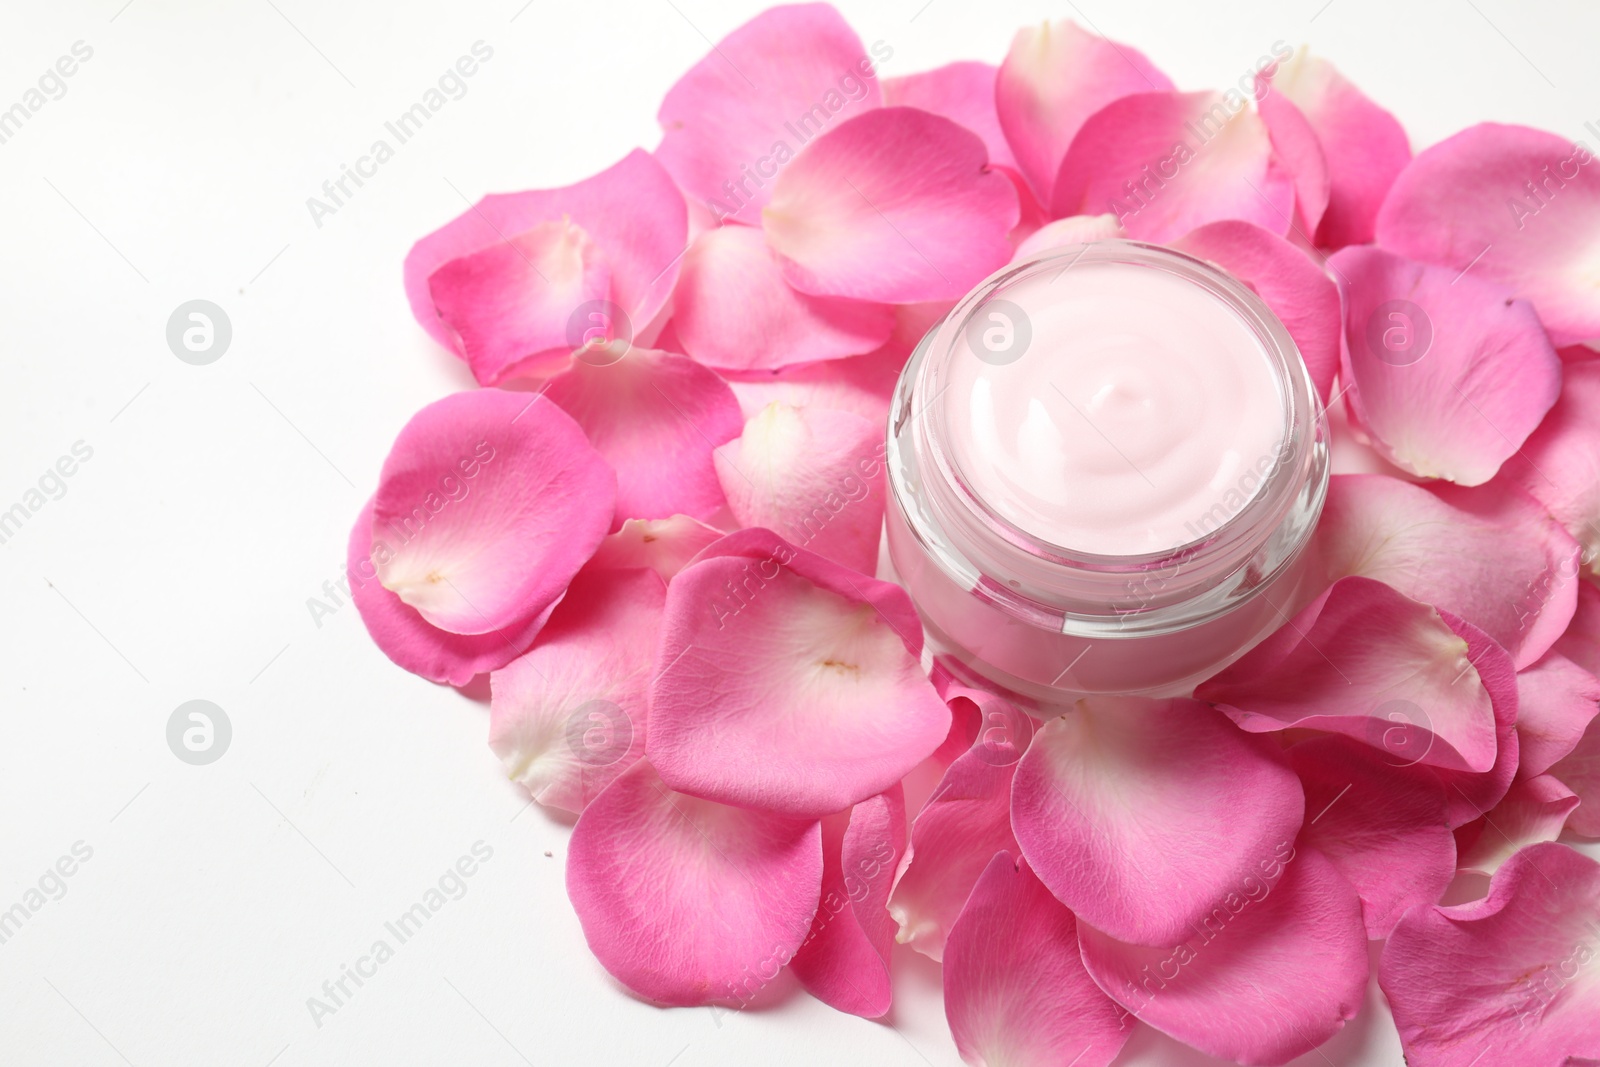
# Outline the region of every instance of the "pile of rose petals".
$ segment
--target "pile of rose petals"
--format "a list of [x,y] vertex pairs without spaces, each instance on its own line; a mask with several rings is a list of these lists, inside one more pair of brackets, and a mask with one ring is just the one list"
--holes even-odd
[[[809,992],[844,1012],[879,1018],[891,1008],[891,951],[896,941],[943,962],[946,1011],[957,1048],[973,1064],[1108,1064],[1139,1022],[1227,1060],[1276,1065],[1324,1043],[1362,1008],[1372,958],[1412,1066],[1581,1063],[1600,1059],[1600,866],[1557,838],[1600,834],[1600,210],[1600,168],[1584,145],[1523,127],[1481,124],[1413,156],[1401,126],[1322,59],[1282,51],[1262,59],[1247,90],[1181,92],[1141,54],[1064,22],[1020,31],[999,67],[976,61],[890,78],[885,42],[863,43],[828,5],[775,7],[727,36],[666,94],[660,144],[567,188],[491,195],[414,246],[404,270],[415,316],[484,386],[428,405],[400,433],[349,542],[349,579],[372,638],[407,671],[457,686],[489,673],[492,748],[538,802],[575,813],[567,887],[593,953],[628,990],[663,1005],[750,1005],[787,968]],[[1222,266],[1257,291],[1293,334],[1331,411],[1336,472],[1313,547],[1324,578],[1284,627],[1184,700],[1090,699],[1036,718],[996,695],[955,685],[928,656],[909,596],[877,574],[889,391],[913,344],[960,296],[1017,256],[1110,236],[1162,243]]]

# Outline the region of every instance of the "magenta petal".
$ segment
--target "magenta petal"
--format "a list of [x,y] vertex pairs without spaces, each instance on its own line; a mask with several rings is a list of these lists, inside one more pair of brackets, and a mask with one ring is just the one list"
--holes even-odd
[[1008,260],[1012,249],[1006,235],[1019,220],[1018,196],[1007,177],[988,168],[986,152],[978,136],[947,119],[914,108],[898,107],[869,111],[830,129],[780,173],[761,220],[769,243],[782,259],[785,277],[797,289],[818,295],[892,303],[956,299]]
[[1285,842],[1281,853],[1239,879],[1193,927],[1179,932],[1189,938],[1173,947],[1158,948],[1122,943],[1080,922],[1079,935],[1085,965],[1098,984],[1144,1022],[1208,1054],[1245,1063],[1278,1065],[1321,1045],[1355,1015],[1363,1000],[1369,971],[1367,940],[1355,891],[1327,858],[1306,845],[1296,849]]
[[730,225],[708,230],[697,239],[686,256],[674,302],[673,321],[686,351],[702,364],[733,371],[767,370],[871,352],[887,340],[894,327],[894,310],[887,305],[807,295],[792,289],[784,279],[782,266],[768,247],[761,229]]
[[1228,219],[1251,222],[1280,235],[1289,231],[1294,207],[1293,179],[1274,162],[1271,142],[1261,117],[1239,100],[1237,111],[1223,93],[1143,92],[1116,100],[1086,120],[1063,160],[1054,188],[1052,212],[1055,216],[1114,213],[1133,239],[1167,243],[1206,223]]
[[1528,666],[1548,651],[1572,617],[1576,593],[1573,582],[1558,576],[1573,573],[1579,547],[1536,501],[1513,488],[1502,490],[1497,484],[1469,490],[1452,487],[1427,488],[1382,475],[1341,475],[1331,478],[1327,501],[1315,538],[1330,580],[1356,573],[1385,582],[1408,597],[1457,614],[1482,629],[1511,654],[1518,669]]
[[1078,925],[1072,913],[1054,898],[1021,858],[1002,851],[992,856],[950,934],[943,969],[946,1016],[959,1053],[969,1063],[1013,1067],[1105,1067],[1114,1060],[1132,1032],[1132,1018],[1103,994],[1085,970],[1078,943]]
[[491,675],[490,746],[501,759],[510,778],[525,787],[540,804],[579,813],[606,786],[643,755],[647,710],[646,698],[654,644],[665,599],[665,584],[651,570],[587,571],[580,573],[528,652]]
[[1543,773],[1573,750],[1600,709],[1600,679],[1555,650],[1517,675],[1518,709],[1516,728],[1519,739],[1520,757],[1517,778],[1526,779]]
[[1483,1063],[1563,1065],[1571,1057],[1600,1057],[1600,986],[1593,973],[1596,940],[1600,937],[1600,864],[1561,844],[1544,842],[1519,851],[1496,873],[1486,898],[1459,906],[1418,908],[1403,918],[1386,945],[1379,968],[1380,984],[1392,1010],[1411,1067],[1470,1067],[1475,1056]]
[[1322,146],[1329,177],[1328,205],[1316,234],[1319,246],[1335,248],[1372,241],[1377,214],[1392,184],[1411,158],[1407,135],[1392,114],[1372,102],[1323,58],[1311,56],[1303,49],[1277,70],[1271,82],[1274,93],[1261,103],[1264,115],[1272,108],[1268,101],[1281,94],[1304,116]]
[[823,821],[824,870],[820,903],[809,935],[789,966],[811,994],[839,1010],[867,1018],[879,1018],[889,1010],[892,1000],[889,959],[895,940],[895,925],[885,906],[901,854],[905,848],[906,829],[903,791],[898,783],[888,791]]
[[1551,766],[1548,773],[1574,792],[1580,799],[1580,806],[1568,816],[1567,826],[1574,833],[1589,839],[1600,838],[1600,718],[1592,721],[1583,736],[1571,752]]
[[[942,959],[950,929],[966,903],[970,893],[996,851],[1020,852],[1010,822],[1011,788],[1017,755],[991,748],[972,747],[955,759],[913,823],[907,860],[898,875],[887,908],[899,926],[898,940],[935,960]],[[1026,715],[1000,700],[1009,713]]]
[[1194,701],[1097,698],[1081,702],[1040,729],[1018,765],[1012,790],[1012,823],[1019,844],[1041,881],[1084,922],[1126,941],[1155,945],[1175,943],[1223,895],[1231,890],[1280,844],[1293,841],[1303,817],[1303,796],[1298,781],[1271,744],[1235,729],[1221,713]]
[[1576,604],[1568,626],[1555,643],[1555,650],[1600,678],[1600,587],[1587,581],[1576,581]]
[[668,91],[658,114],[664,137],[655,154],[692,200],[706,204],[718,220],[729,218],[753,225],[772,190],[772,177],[818,135],[879,104],[881,93],[875,70],[877,60],[869,57],[856,34],[833,7],[823,2],[780,6],[764,11],[726,36]]
[[1284,324],[1296,344],[1320,396],[1326,403],[1339,366],[1342,320],[1338,287],[1307,255],[1276,234],[1248,222],[1224,221],[1201,226],[1173,243],[1174,248],[1213,263],[1243,281],[1263,299]]
[[1052,221],[1032,233],[1019,244],[1013,256],[1013,262],[1021,262],[1049,249],[1092,243],[1096,241],[1117,238],[1126,236],[1114,214],[1095,216],[1072,216]]
[[1579,798],[1559,780],[1549,775],[1539,775],[1515,783],[1500,802],[1477,823],[1466,826],[1457,831],[1461,849],[1459,865],[1462,870],[1492,875],[1517,851],[1531,844],[1557,840],[1572,810],[1579,806]]
[[652,694],[647,755],[673,789],[729,803],[815,818],[848,808],[889,788],[936,749],[949,731],[950,713],[919,667],[922,630],[908,596],[901,587],[870,578],[787,543],[766,529],[748,529],[715,543],[671,581]]
[[747,419],[754,417],[775,401],[793,407],[827,408],[855,413],[873,423],[885,424],[893,389],[904,361],[880,352],[867,355],[787,368],[775,374],[752,375],[744,379],[735,378],[728,381]]
[[[1487,772],[1496,760],[1496,716],[1489,684],[1469,655],[1469,644],[1436,609],[1405,597],[1381,582],[1355,575],[1337,581],[1277,633],[1196,690],[1196,697],[1216,704],[1247,732],[1264,732],[1303,728],[1343,734],[1383,750],[1393,765],[1427,764],[1462,771]],[[1515,706],[1515,690],[1504,697]]]
[[1091,116],[1118,98],[1132,94],[1172,90],[1172,82],[1137,50],[1085,31],[1068,19],[1018,30],[994,84],[993,94],[999,120],[1021,171],[1042,204],[1050,204],[1057,172],[1076,134]]
[[884,507],[884,426],[849,412],[774,403],[750,419],[741,436],[716,453],[715,466],[731,512],[741,526],[773,529],[796,545],[868,575],[876,571]]
[[1502,475],[1520,485],[1543,505],[1583,547],[1583,559],[1592,574],[1600,575],[1600,361],[1564,364],[1559,398],[1536,430],[1528,437],[1518,455],[1507,461]]
[[722,532],[702,522],[684,515],[675,515],[668,518],[651,520],[627,519],[618,530],[604,539],[589,564],[590,568],[616,569],[647,568],[656,572],[664,581],[668,581],[702,550],[722,536]]
[[416,319],[436,340],[460,353],[454,332],[441,321],[430,294],[429,279],[448,262],[500,245],[545,223],[569,222],[580,228],[597,249],[609,275],[610,299],[628,316],[633,327],[642,329],[664,305],[677,278],[677,261],[687,243],[687,212],[682,196],[665,170],[650,154],[638,149],[602,173],[565,188],[489,195],[438,230],[418,241],[405,259],[405,289]]
[[612,518],[614,475],[568,416],[545,399],[492,389],[454,394],[425,407],[402,428],[384,464],[373,506],[371,554],[383,587],[417,610],[430,625],[458,634],[486,634],[510,628],[548,609],[561,595],[580,566],[594,553]]
[[678,1006],[747,1001],[787,963],[805,939],[818,904],[823,869],[820,824],[722,805],[677,793],[664,786],[646,761],[639,761],[590,803],[572,831],[566,886],[592,952],[606,969],[633,992],[657,1003]]
[[1533,304],[1555,345],[1564,346],[1600,338],[1600,300],[1595,287],[1600,274],[1600,181],[1590,149],[1552,134],[1523,127],[1485,123],[1469,128],[1420,153],[1397,178],[1376,220],[1377,243],[1401,255],[1499,282]]
[[462,686],[476,676],[502,667],[527,650],[555,607],[557,600],[508,627],[481,635],[460,635],[432,626],[414,609],[378,582],[375,560],[383,555],[374,550],[372,501],[362,507],[347,544],[347,567],[353,600],[373,641],[396,665],[432,681]]
[[1468,486],[1486,483],[1520,447],[1555,402],[1561,387],[1562,365],[1530,305],[1509,299],[1509,292],[1496,283],[1408,260],[1373,247],[1347,248],[1330,258],[1328,265],[1339,279],[1344,301],[1346,338],[1342,374],[1353,419],[1387,460],[1421,477],[1446,479]]
[[1444,786],[1425,769],[1399,766],[1378,751],[1343,738],[1323,736],[1290,747],[1288,756],[1305,790],[1307,820],[1299,841],[1321,852],[1358,891],[1368,938],[1383,939],[1409,907],[1437,902],[1451,882],[1456,868],[1456,844],[1446,820]]
[[615,361],[575,357],[567,370],[550,381],[545,394],[579,423],[593,444],[617,472],[617,517],[651,519],[683,514],[698,518],[709,517],[724,505],[713,462],[713,450],[737,435],[742,422],[736,399],[717,374],[684,356],[634,346]]
[[1315,130],[1302,112],[1282,93],[1272,91],[1267,76],[1257,80],[1256,100],[1259,113],[1268,130],[1275,154],[1293,177],[1295,196],[1295,227],[1309,244],[1327,210],[1331,190],[1330,163]]
[[991,64],[977,61],[957,61],[932,70],[886,79],[882,84],[884,106],[912,107],[948,118],[976,134],[983,140],[991,165],[1015,168],[1017,164],[1001,126],[995,99],[997,68]]

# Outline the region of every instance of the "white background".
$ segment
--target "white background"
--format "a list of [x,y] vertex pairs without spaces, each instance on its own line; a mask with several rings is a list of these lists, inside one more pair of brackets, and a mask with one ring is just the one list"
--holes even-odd
[[[487,191],[567,185],[658,139],[653,112],[673,80],[760,4],[683,0],[319,4],[306,0],[103,0],[45,5],[6,0],[0,19],[0,110],[11,105],[79,39],[95,53],[0,152],[0,295],[5,349],[0,421],[0,511],[15,503],[80,439],[95,450],[68,485],[1,548],[0,910],[10,906],[80,839],[94,854],[0,951],[0,1062],[7,1064],[641,1064],[958,1064],[937,1000],[938,969],[907,952],[897,963],[898,1004],[887,1025],[846,1017],[790,990],[759,1012],[660,1011],[625,996],[589,956],[562,887],[568,827],[531,808],[486,747],[487,707],[391,666],[348,606],[315,625],[305,602],[341,571],[345,536],[396,431],[416,408],[472,381],[412,323],[399,273],[408,246]],[[1600,115],[1600,12],[1574,2],[1299,0],[1238,4],[896,0],[840,4],[864,40],[892,46],[886,77],[969,57],[999,61],[1017,25],[1066,15],[1142,49],[1186,90],[1233,83],[1279,40],[1311,43],[1406,123],[1418,148],[1479,119],[1528,123],[1577,139]],[[495,56],[345,207],[317,228],[304,205],[481,38]],[[441,912],[319,1029],[305,1004],[480,839],[494,855]],[[167,750],[164,727],[175,706],[194,697],[216,701],[233,721],[232,748],[212,766],[189,767]],[[186,366],[166,348],[165,321],[178,303],[203,296],[232,317],[233,346],[212,366]],[[1370,1010],[1306,1064],[1400,1064],[1398,1043],[1374,993]],[[1208,1064],[1144,1031],[1120,1063]]]

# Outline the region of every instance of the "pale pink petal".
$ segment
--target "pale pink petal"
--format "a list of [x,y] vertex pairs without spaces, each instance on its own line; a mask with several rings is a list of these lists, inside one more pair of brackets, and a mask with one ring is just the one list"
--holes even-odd
[[737,436],[741,422],[738,404],[726,384],[714,372],[683,356],[634,346],[614,359],[573,358],[568,369],[551,380],[544,393],[578,422],[595,447],[617,472],[617,518],[664,518],[678,513],[706,519],[724,505],[712,460],[714,449]]
[[796,407],[829,408],[854,413],[872,422],[886,425],[890,398],[903,363],[881,354],[871,354],[785,369],[775,374],[750,375],[746,378],[731,378],[728,383],[738,399],[745,418],[752,418],[774,402]]
[[[1487,772],[1497,756],[1494,696],[1470,657],[1468,642],[1452,623],[1459,621],[1365,576],[1352,576],[1337,581],[1290,622],[1221,673],[1197,687],[1196,697],[1216,704],[1244,730],[1258,733],[1300,728],[1342,734],[1383,750],[1393,765],[1421,763],[1455,770]],[[1515,707],[1515,684],[1503,697]]]
[[1534,843],[1556,840],[1572,811],[1579,806],[1579,798],[1561,782],[1549,775],[1539,775],[1515,783],[1503,799],[1477,822],[1456,831],[1461,853],[1459,862],[1460,870],[1492,875],[1518,850]]
[[1236,730],[1221,713],[1194,701],[1107,697],[1085,700],[1043,726],[1018,765],[1012,791],[1012,823],[1018,842],[1040,879],[1084,922],[1126,941],[1171,945],[1220,898],[1299,832],[1304,801],[1298,781],[1270,742]]
[[1549,773],[1577,795],[1581,802],[1578,808],[1569,815],[1567,825],[1572,832],[1588,839],[1600,838],[1600,718],[1592,721],[1573,750],[1550,767]]
[[1032,233],[1018,245],[1012,261],[1020,262],[1050,249],[1073,246],[1126,236],[1114,214],[1073,216],[1052,221]]
[[[485,634],[512,629],[549,608],[597,547],[612,519],[615,481],[611,471],[572,419],[547,400],[529,395],[490,389],[454,394],[423,408],[402,429],[384,464],[373,506],[372,555],[382,586],[417,611],[430,625],[459,634]],[[386,545],[385,559],[378,559],[378,545]]]
[[596,797],[579,818],[568,845],[567,890],[592,952],[606,969],[634,993],[658,1003],[676,1006],[748,1002],[791,959],[805,939],[819,902],[823,866],[820,823],[718,804],[672,791],[661,782],[647,761],[640,760]]
[[1138,51],[1083,30],[1069,19],[1018,30],[1000,70],[992,93],[1001,125],[1020,169],[1042,203],[1050,204],[1058,169],[1077,132],[1091,116],[1111,102],[1129,94],[1172,90],[1172,82]]
[[727,35],[669,90],[657,115],[664,135],[656,155],[693,201],[706,205],[715,219],[754,224],[773,190],[773,179],[817,136],[878,105],[882,95],[875,68],[884,57],[876,49],[870,57],[854,31],[832,6],[822,2],[771,7]]
[[665,597],[665,583],[651,570],[586,570],[579,574],[528,652],[491,675],[490,747],[503,761],[508,777],[524,786],[540,804],[579,813],[607,785],[643,755],[647,713],[646,693]]
[[1517,675],[1518,711],[1516,727],[1519,738],[1520,757],[1517,778],[1524,779],[1542,774],[1575,748],[1588,726],[1600,711],[1600,679],[1555,650]]
[[1600,929],[1600,864],[1560,843],[1541,843],[1522,850],[1497,871],[1486,898],[1457,906],[1420,908],[1406,914],[1387,943],[1379,967],[1379,981],[1396,1021],[1408,1064],[1414,1067],[1472,1067],[1474,1062],[1514,1065],[1563,1064],[1571,1056],[1600,1057],[1600,982],[1594,960]]
[[807,938],[789,966],[810,993],[838,1010],[868,1018],[884,1016],[893,1001],[888,960],[895,941],[895,925],[885,907],[897,865],[906,844],[905,804],[899,783],[886,792],[823,821],[824,870],[820,903]]
[[1298,348],[1320,397],[1327,401],[1339,365],[1342,322],[1338,287],[1307,255],[1276,234],[1248,222],[1224,221],[1204,225],[1173,242],[1173,248],[1213,263],[1246,284],[1261,297],[1284,324]]
[[1420,153],[1395,181],[1376,220],[1377,243],[1402,255],[1499,282],[1533,304],[1556,346],[1564,346],[1600,338],[1600,178],[1590,149],[1553,134],[1523,127],[1485,123],[1467,129]]
[[417,611],[381,585],[377,577],[377,562],[388,558],[392,550],[386,541],[374,541],[373,506],[370,499],[360,512],[347,544],[347,566],[352,598],[373,641],[394,662],[408,671],[437,682],[463,687],[477,675],[500,668],[527,650],[557,604],[560,598],[514,625],[479,635],[459,635],[430,625]]
[[1228,219],[1252,222],[1279,235],[1288,232],[1294,208],[1293,179],[1275,164],[1266,126],[1241,94],[1144,92],[1113,101],[1085,122],[1064,158],[1055,184],[1052,212],[1055,216],[1113,213],[1133,239],[1167,243],[1206,223]]
[[792,543],[868,575],[875,572],[883,517],[885,438],[884,426],[848,412],[773,403],[750,419],[740,436],[715,454],[715,467],[730,509],[741,526],[770,528]]
[[1369,972],[1367,939],[1356,892],[1330,861],[1312,847],[1284,842],[1279,855],[1263,855],[1260,867],[1240,876],[1197,922],[1177,935],[1187,939],[1167,948],[1122,943],[1080,921],[1078,929],[1086,968],[1102,988],[1142,1021],[1210,1055],[1246,1063],[1276,1065],[1313,1050],[1341,1029],[1362,1005]]
[[1008,178],[988,167],[986,152],[978,136],[947,119],[911,107],[872,110],[833,127],[781,172],[761,220],[769,243],[783,261],[784,275],[792,286],[812,294],[893,303],[956,299],[1008,260],[1012,249],[1006,235],[1019,220],[1018,198]]
[[596,245],[581,228],[564,219],[542,222],[527,231],[441,266],[427,281],[434,306],[480,383],[490,385],[514,376],[548,374],[584,340],[569,336],[572,315],[584,306],[602,307],[610,292],[610,272]]
[[1339,279],[1344,305],[1346,339],[1341,376],[1354,422],[1390,462],[1423,478],[1443,478],[1468,486],[1486,483],[1521,446],[1554,403],[1561,388],[1562,366],[1529,303],[1511,300],[1509,291],[1491,281],[1408,260],[1373,247],[1346,248],[1329,259],[1328,267]]
[[922,630],[908,596],[900,587],[864,576],[790,544],[765,529],[736,533],[713,545],[671,581],[658,659],[661,669],[653,684],[647,754],[674,789],[725,802],[820,819],[884,791],[935,750],[949,731],[950,714],[919,667]]
[[1315,538],[1329,581],[1355,573],[1385,582],[1407,596],[1458,615],[1482,629],[1511,654],[1518,669],[1528,666],[1548,651],[1572,617],[1576,594],[1573,581],[1559,581],[1556,576],[1572,573],[1579,547],[1533,498],[1515,490],[1502,491],[1493,485],[1470,490],[1447,486],[1431,489],[1379,475],[1342,475],[1331,478],[1327,500]]
[[1383,939],[1409,907],[1437,902],[1451,882],[1456,868],[1456,843],[1446,822],[1444,786],[1423,768],[1398,766],[1381,752],[1343,738],[1323,736],[1290,747],[1288,755],[1305,791],[1307,820],[1299,841],[1325,855],[1359,893],[1368,938]]
[[1293,176],[1295,195],[1295,223],[1299,236],[1310,242],[1327,210],[1331,191],[1330,164],[1318,135],[1306,116],[1283,93],[1271,91],[1271,75],[1258,76],[1254,95],[1259,113],[1267,128],[1275,152],[1283,167]]
[[1133,1018],[1107,998],[1086,972],[1078,944],[1078,925],[1072,913],[1054,898],[1021,858],[1002,850],[988,860],[972,894],[950,933],[943,971],[946,1016],[957,1047],[966,1063],[999,1067],[1105,1067],[1114,1060],[1133,1030]]
[[1564,364],[1560,397],[1540,425],[1527,439],[1520,452],[1503,467],[1504,476],[1522,486],[1552,514],[1583,547],[1583,560],[1591,574],[1600,575],[1600,361]]
[[[1271,99],[1281,93],[1306,119],[1322,146],[1330,181],[1327,206],[1316,234],[1318,245],[1333,248],[1372,241],[1375,219],[1386,194],[1411,157],[1407,135],[1392,114],[1372,102],[1325,60],[1309,55],[1303,48],[1273,74]],[[1262,100],[1264,115],[1272,105]]]
[[775,370],[782,367],[868,353],[885,342],[894,328],[894,312],[889,305],[809,295],[790,288],[760,229],[728,224],[701,234],[686,256],[674,301],[674,325],[685,350],[702,364],[731,371]]
[[[626,317],[631,331],[642,331],[664,305],[677,279],[677,262],[687,243],[687,214],[681,193],[661,165],[649,153],[636,149],[618,163],[591,178],[563,188],[488,195],[446,225],[417,242],[404,261],[405,289],[416,320],[438,341],[462,355],[454,331],[441,320],[430,293],[429,279],[449,262],[505,243],[545,223],[570,223],[582,231],[603,262],[609,278],[609,299]],[[564,334],[576,305],[561,312],[559,323],[545,323]]]
[[587,566],[592,569],[648,568],[656,572],[664,581],[668,581],[702,550],[724,534],[720,531],[687,515],[674,515],[664,519],[629,519],[614,533],[605,538]]
[[948,934],[977,880],[997,851],[1019,852],[1010,824],[1010,795],[1017,754],[999,746],[985,750],[975,746],[955,759],[913,823],[907,861],[899,873],[887,908],[899,927],[898,940],[935,960],[942,959]]
[[1576,606],[1567,629],[1555,643],[1554,649],[1591,673],[1600,676],[1600,587],[1587,581],[1576,581]]
[[991,164],[1013,168],[1018,165],[1002,129],[996,105],[996,84],[997,68],[991,64],[977,61],[957,61],[932,70],[886,79],[882,82],[883,102],[886,106],[913,107],[948,118],[977,134],[984,142]]

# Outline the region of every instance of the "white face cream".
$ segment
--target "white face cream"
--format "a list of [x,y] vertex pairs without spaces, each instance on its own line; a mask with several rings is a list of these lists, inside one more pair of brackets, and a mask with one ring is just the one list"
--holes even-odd
[[956,672],[1043,702],[1094,692],[1167,694],[1184,691],[1237,656],[1281,621],[1279,601],[1292,595],[1300,554],[1320,512],[1327,481],[1326,431],[1321,406],[1286,328],[1247,287],[1212,266],[1169,250],[1122,240],[1051,251],[1005,269],[975,290],[924,338],[902,376],[891,413],[889,541],[894,568],[917,602],[935,648]]

